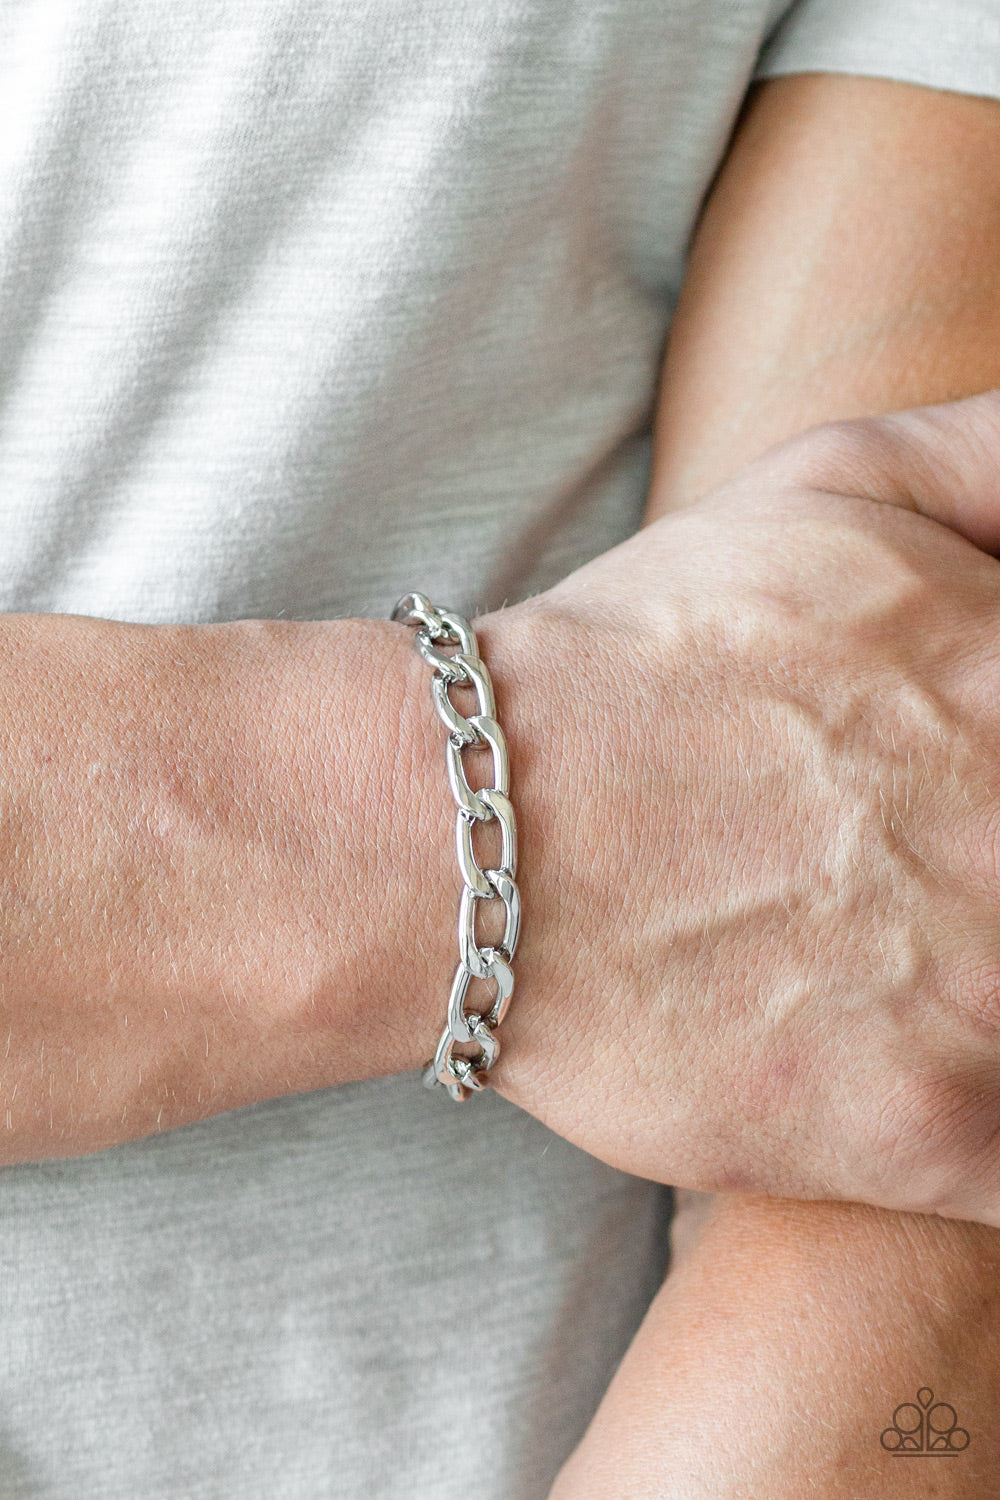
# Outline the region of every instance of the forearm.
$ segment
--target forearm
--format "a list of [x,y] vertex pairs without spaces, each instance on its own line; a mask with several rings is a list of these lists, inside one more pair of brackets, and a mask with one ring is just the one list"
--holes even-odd
[[453,948],[454,874],[440,732],[409,630],[389,623],[350,620],[323,624],[244,623],[206,627],[140,627],[62,616],[0,617],[0,753],[4,767],[0,915],[0,1046],[0,1161],[76,1154],[268,1097],[418,1066],[434,1048]]
[[770,446],[816,423],[955,399],[1000,385],[1000,181],[996,169],[1000,104],[872,78],[805,75],[768,82],[755,92],[699,226],[670,336],[656,421],[655,461],[647,519],[691,504]]
[[[1000,1430],[996,1421],[996,1392],[1000,1378],[1000,1247],[996,1233],[971,1224],[942,1224],[919,1216],[887,1215],[854,1206],[720,1199],[697,1241],[655,1300],[584,1441],[552,1492],[557,1500],[796,1500],[805,1493],[823,1500],[916,1500],[925,1496],[989,1499],[1000,1494]],[[954,1408],[971,1441],[948,1462],[895,1460],[879,1441],[900,1403],[914,1402],[921,1387]]]

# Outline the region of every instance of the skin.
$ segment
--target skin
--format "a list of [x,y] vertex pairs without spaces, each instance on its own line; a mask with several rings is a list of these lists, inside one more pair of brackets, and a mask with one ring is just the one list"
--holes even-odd
[[[996,1030],[998,713],[1000,569],[970,544],[1000,545],[991,454],[1000,451],[1000,413],[995,402],[822,433],[765,462],[707,504],[670,516],[537,599],[477,622],[511,740],[524,859],[526,932],[497,1081],[505,1092],[590,1151],[663,1180],[846,1197],[998,1220],[993,1145],[1000,1115]],[[151,630],[35,617],[3,622],[5,765],[9,767],[1,976],[9,1039],[3,1080],[7,1161],[74,1154],[272,1095],[416,1065],[433,1050],[452,953],[454,868],[437,724],[427,715],[426,672],[404,631],[376,623]],[[357,661],[371,662],[372,691],[358,707]],[[687,500],[719,474],[687,470]],[[639,695],[670,710],[632,722]],[[730,433],[718,450],[749,458]],[[370,711],[385,704],[392,737]],[[841,835],[850,857],[830,866]]]
[[[675,1266],[645,1319],[583,1444],[552,1490],[552,1500],[719,1500],[797,1500],[804,1496],[843,1500],[989,1500],[998,1493],[1000,1450],[996,1419],[1000,1311],[996,1291],[1000,1262],[996,1233],[975,1225],[950,1226],[948,1265],[943,1265],[936,1221],[840,1204],[800,1205],[745,1199],[736,1207],[719,1199],[694,1248]],[[970,1439],[968,1449],[947,1459],[894,1459],[879,1443],[897,1407],[927,1386],[952,1406]]]
[[[496,1086],[578,1145],[623,1168],[683,1185],[850,1198],[987,1220],[1000,1214],[993,1150],[1000,1112],[995,969],[1000,940],[997,798],[1000,793],[1000,565],[929,516],[1000,530],[987,500],[1000,433],[1000,401],[987,400],[810,438],[749,471],[698,509],[662,519],[536,598],[479,622],[519,780],[519,827],[532,854],[517,873],[531,922],[518,955],[519,999],[506,1021]],[[440,1023],[440,978],[453,968],[454,817],[440,773],[441,733],[427,702],[427,675],[405,629],[380,625],[138,628],[34,616],[4,621],[10,668],[4,679],[8,780],[2,968],[8,1037],[4,1074],[7,1159],[73,1154],[280,1093],[420,1064],[432,1051]],[[357,660],[381,662],[377,689],[412,735],[390,736],[356,691]],[[900,504],[918,480],[922,515]],[[552,714],[553,667],[567,694]],[[915,615],[927,632],[899,631]]]
[[[541,595],[476,621],[509,736],[525,855],[517,874],[528,920],[517,960],[518,998],[504,1024],[496,1087],[578,1145],[625,1169],[685,1186],[872,1201],[882,1206],[1000,1222],[993,1143],[1000,1126],[997,954],[1000,950],[1000,711],[993,688],[1000,665],[1000,566],[971,544],[1000,545],[992,453],[1000,449],[1000,402],[987,400],[823,431],[752,467],[697,508],[664,517]],[[441,987],[454,966],[454,811],[441,777],[442,736],[409,631],[376,621],[161,629],[38,616],[3,620],[5,764],[11,766],[0,959],[9,1041],[3,1080],[6,1160],[69,1155],[263,1098],[418,1065],[432,1053],[441,1025]],[[358,662],[368,664],[374,696],[357,693]]]
[[[687,1200],[676,1222],[672,1269],[588,1434],[553,1490],[553,1500],[656,1497],[866,1500],[939,1496],[986,1500],[1000,1493],[1000,1235],[993,1229],[845,1204],[813,1204],[733,1194]],[[757,91],[703,217],[666,361],[648,520],[683,510],[763,447],[815,422],[959,396],[1000,383],[1000,180],[993,169],[1000,143],[1000,108],[993,103],[868,79],[814,76],[777,81]],[[948,1461],[893,1460],[877,1441],[895,1406],[928,1384],[955,1407],[972,1438],[968,1451]]]
[[[249,622],[211,627],[140,627],[68,616],[0,616],[4,781],[0,966],[0,1162],[78,1155],[268,1097],[417,1065],[439,1021],[441,977],[453,954],[453,852],[414,835],[438,808],[441,743],[433,723],[418,715],[403,739],[383,727],[427,694],[426,672],[403,628],[372,620],[312,625]],[[401,973],[411,1017],[371,1003],[372,996],[397,993]],[[419,929],[403,909],[426,876]],[[385,892],[399,920],[385,923],[371,891]],[[356,692],[358,662],[368,663],[367,693]]]
[[[518,959],[524,990],[508,1019],[496,1087],[584,1149],[619,1167],[683,1186],[855,1200],[992,1221],[1000,1218],[994,1149],[1000,1122],[996,965],[1000,939],[996,809],[1000,795],[1000,564],[931,518],[967,511],[972,530],[998,525],[992,454],[1000,443],[998,397],[810,434],[759,462],[693,510],[663,518],[517,609],[524,650],[508,657],[490,637],[521,747],[550,739],[548,756],[518,755],[529,847],[546,871],[541,923]],[[530,671],[531,652],[578,689],[565,699],[553,744],[548,674]],[[554,950],[547,944],[545,899],[558,905],[560,939]],[[901,503],[914,490],[923,513]]]

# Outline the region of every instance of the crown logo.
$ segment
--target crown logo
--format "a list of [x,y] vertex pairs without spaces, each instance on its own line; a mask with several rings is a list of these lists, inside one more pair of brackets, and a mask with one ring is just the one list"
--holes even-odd
[[970,1440],[969,1432],[958,1426],[957,1414],[949,1403],[934,1401],[934,1392],[925,1386],[917,1392],[916,1402],[903,1402],[893,1411],[892,1424],[881,1433],[880,1441],[883,1448],[895,1457],[914,1456],[955,1456],[968,1447]]

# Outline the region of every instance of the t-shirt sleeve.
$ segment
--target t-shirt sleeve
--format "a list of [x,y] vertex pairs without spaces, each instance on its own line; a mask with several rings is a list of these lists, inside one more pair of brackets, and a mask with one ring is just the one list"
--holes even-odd
[[799,0],[788,11],[763,50],[755,77],[766,78],[801,72],[833,72],[875,76],[971,94],[1000,97],[1000,0]]

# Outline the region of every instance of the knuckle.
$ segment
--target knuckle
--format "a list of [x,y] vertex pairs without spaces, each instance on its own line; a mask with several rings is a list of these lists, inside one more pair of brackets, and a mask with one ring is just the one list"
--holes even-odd
[[771,457],[779,476],[790,485],[862,498],[884,490],[883,476],[892,463],[898,440],[888,425],[880,418],[860,418],[825,423],[806,430],[774,449]]
[[949,1067],[943,1065],[906,1068],[887,1091],[880,1110],[877,1159],[882,1163],[883,1180],[879,1187],[879,1200],[885,1207],[905,1207],[923,1213],[960,1214],[967,1209],[970,1186],[982,1176],[983,1163],[993,1160],[1000,1128],[1000,1093],[994,1068],[981,1066]]
[[928,447],[935,459],[961,473],[967,462],[986,457],[993,466],[1000,444],[1000,390],[992,390],[960,401],[939,404],[893,414],[883,420],[892,426],[917,435]]
[[[967,1021],[971,1021],[978,1032],[986,1031],[993,1041],[1000,1026],[1000,962],[990,957],[984,960],[967,963],[960,975],[957,986],[957,999],[960,1016]],[[1000,860],[1000,850],[994,840],[993,857],[995,862]]]

